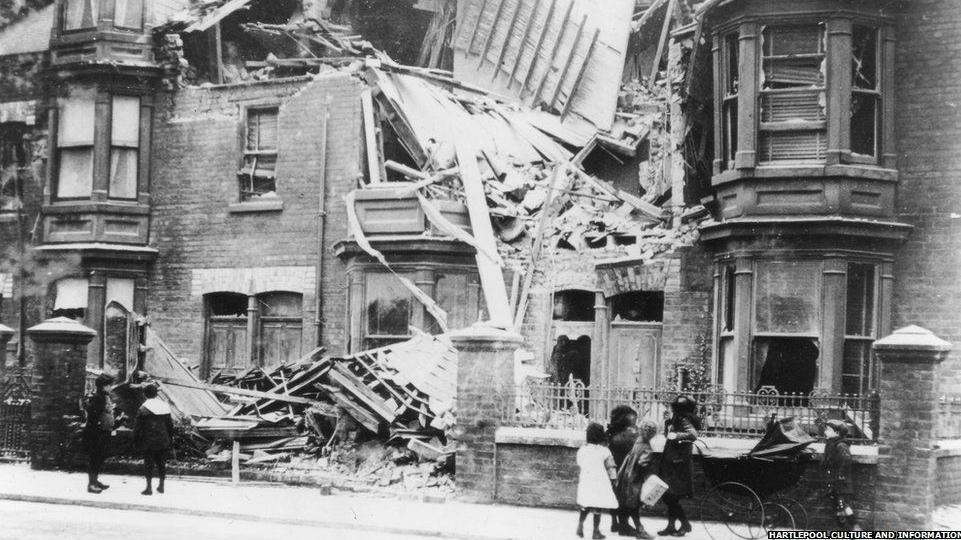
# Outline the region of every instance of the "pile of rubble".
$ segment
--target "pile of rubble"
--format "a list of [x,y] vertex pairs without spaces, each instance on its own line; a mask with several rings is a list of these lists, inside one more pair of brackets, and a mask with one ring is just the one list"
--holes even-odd
[[[326,356],[320,347],[297,362],[266,370],[256,367],[238,375],[214,377],[210,384],[152,374],[174,406],[187,400],[186,392],[219,395],[230,409],[224,414],[192,417],[192,428],[210,443],[205,453],[210,462],[229,462],[235,458],[245,465],[302,466],[309,461],[312,467],[367,478],[379,486],[401,482],[425,488],[450,484],[441,478],[452,468],[454,412],[454,397],[456,390],[456,351],[445,337],[418,333],[408,341],[343,357]],[[375,448],[383,450],[379,467],[374,467],[368,458]]]

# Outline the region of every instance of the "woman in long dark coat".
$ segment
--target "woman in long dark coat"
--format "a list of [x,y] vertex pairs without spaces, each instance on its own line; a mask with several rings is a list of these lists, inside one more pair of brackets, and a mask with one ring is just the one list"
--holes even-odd
[[158,398],[158,390],[156,386],[150,385],[144,387],[144,395],[147,399],[141,406],[137,414],[134,431],[134,442],[144,457],[144,468],[146,480],[146,488],[141,494],[146,495],[152,495],[152,484],[153,468],[156,466],[159,480],[157,489],[158,493],[164,493],[165,487],[165,463],[167,452],[172,448],[173,432],[173,425],[170,409],[167,403]]
[[[615,466],[620,469],[626,457],[633,447],[638,436],[636,424],[638,415],[634,409],[626,405],[621,405],[613,408],[607,431],[608,447],[614,459]],[[620,508],[612,514],[612,532],[626,536],[635,534],[635,529],[629,525],[629,510]]]
[[[698,435],[697,431],[701,426],[700,421],[695,414],[696,404],[692,398],[683,395],[677,397],[672,404],[672,416],[665,424],[665,434],[666,438],[658,476],[669,486],[662,499],[668,510],[668,526],[657,534],[661,536],[683,536],[692,529],[679,499],[691,497],[693,493],[692,478],[692,460],[693,444]],[[680,526],[675,525],[679,520]]]

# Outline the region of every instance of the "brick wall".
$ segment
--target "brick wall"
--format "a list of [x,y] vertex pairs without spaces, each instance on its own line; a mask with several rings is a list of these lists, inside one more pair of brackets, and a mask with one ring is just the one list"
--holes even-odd
[[699,340],[703,340],[709,348],[706,353],[709,360],[712,337],[712,303],[713,299],[712,262],[710,255],[701,246],[679,249],[680,272],[669,273],[665,287],[664,314],[661,361],[662,371],[660,381],[668,381],[669,373],[677,364],[689,362],[699,354]]
[[935,494],[935,500],[937,505],[957,505],[961,504],[961,455],[940,456],[937,461],[937,484]]
[[[202,358],[203,324],[203,297],[191,295],[192,270],[205,268],[316,267],[319,259],[320,203],[323,199],[326,225],[323,259],[323,340],[333,354],[344,350],[345,280],[343,266],[330,251],[331,245],[347,236],[343,197],[359,176],[360,82],[345,73],[330,73],[309,81],[303,78],[250,84],[186,89],[160,98],[154,120],[151,245],[160,251],[150,275],[148,310],[154,328],[178,355],[195,364]],[[243,109],[249,105],[278,104],[280,108],[277,173],[277,194],[285,206],[280,212],[230,213],[228,206],[239,201],[237,173],[241,164]],[[303,291],[304,351],[314,344],[316,293],[307,289]],[[326,102],[329,109],[325,172],[323,168],[324,135],[321,115]]]
[[913,2],[903,2],[898,21],[896,72],[897,90],[896,132],[898,139],[898,166],[901,174],[898,195],[899,219],[916,227],[897,256],[895,267],[894,328],[916,323],[955,345],[950,357],[942,364],[943,386],[953,392],[961,389],[961,218],[958,211],[961,206],[961,87],[957,82],[961,74],[961,47],[957,38],[961,32],[961,11],[958,3],[933,0],[921,0]]
[[[567,446],[510,444],[498,444],[496,448],[497,478],[496,497],[498,502],[536,506],[567,508],[575,508],[578,471],[575,459],[576,449]],[[809,465],[798,486],[780,492],[782,496],[796,500],[808,512],[808,529],[832,529],[836,527],[833,508],[826,494],[827,484],[818,461]],[[869,464],[859,464],[854,466],[854,483],[859,494],[852,502],[859,521],[866,529],[873,523],[874,495],[877,467]],[[693,483],[695,494],[694,498],[683,503],[692,522],[704,518],[716,520],[721,516],[711,514],[712,504],[706,504],[712,485],[705,475],[699,458],[695,458]],[[661,520],[665,514],[664,506],[660,505],[647,515]],[[792,505],[789,510],[796,513]]]

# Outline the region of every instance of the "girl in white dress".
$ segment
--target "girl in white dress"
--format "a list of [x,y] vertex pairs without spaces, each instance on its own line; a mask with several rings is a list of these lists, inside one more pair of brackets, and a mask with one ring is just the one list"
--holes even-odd
[[577,503],[581,508],[577,530],[577,535],[583,538],[583,525],[588,513],[593,513],[593,539],[598,540],[606,538],[599,531],[601,514],[618,508],[618,502],[613,491],[613,483],[616,478],[616,469],[613,457],[610,451],[604,444],[606,439],[603,426],[597,423],[592,423],[587,426],[586,437],[586,444],[578,450],[576,458],[580,470],[577,494]]

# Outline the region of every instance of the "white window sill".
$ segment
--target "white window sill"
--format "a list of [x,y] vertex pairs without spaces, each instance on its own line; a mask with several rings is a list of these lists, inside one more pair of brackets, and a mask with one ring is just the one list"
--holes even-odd
[[282,211],[284,207],[283,201],[279,199],[274,200],[269,200],[249,201],[238,203],[233,203],[228,206],[228,212],[232,214],[243,213],[270,212]]

